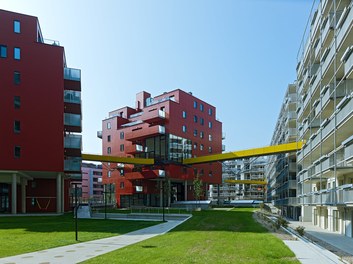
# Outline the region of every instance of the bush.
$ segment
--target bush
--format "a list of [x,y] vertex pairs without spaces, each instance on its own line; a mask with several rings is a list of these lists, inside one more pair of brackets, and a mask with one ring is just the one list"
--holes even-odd
[[299,226],[295,228],[296,232],[301,236],[305,235],[304,234],[305,227],[301,226]]
[[288,227],[289,222],[285,219],[281,217],[280,216],[277,220],[277,224],[280,226],[282,226],[286,228],[287,227]]

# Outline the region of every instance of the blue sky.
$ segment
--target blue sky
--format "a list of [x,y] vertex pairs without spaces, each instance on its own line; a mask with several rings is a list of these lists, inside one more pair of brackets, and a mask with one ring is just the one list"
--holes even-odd
[[58,1],[36,0],[0,0],[0,8],[38,17],[44,38],[58,40],[65,48],[68,67],[82,69],[83,131],[83,153],[101,153],[101,142],[96,136],[96,132],[101,129],[101,120],[108,116],[109,111],[125,106],[134,106],[136,93],[145,90],[155,96],[164,92],[180,88],[217,107],[217,116],[223,124],[223,130],[226,135],[226,151],[238,150],[269,145],[279,113],[287,85],[295,80],[296,74],[297,55],[313,2],[312,0],[224,0],[220,1],[200,0],[125,0],[94,1],[90,0],[64,0]]

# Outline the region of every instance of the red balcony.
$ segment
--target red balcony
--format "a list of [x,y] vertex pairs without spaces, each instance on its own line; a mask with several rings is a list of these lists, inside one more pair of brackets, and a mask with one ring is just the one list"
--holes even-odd
[[144,127],[141,126],[141,127],[134,128],[132,131],[128,132],[126,132],[125,137],[126,140],[133,141],[140,140],[149,137],[165,134],[165,128],[164,126],[160,126]]
[[153,125],[164,124],[166,118],[166,114],[164,111],[160,110],[156,109],[152,109],[147,112],[144,112],[143,116],[142,117],[142,121]]
[[125,153],[130,154],[135,154],[144,152],[144,149],[142,145],[133,144],[133,145],[126,146],[125,149]]
[[142,171],[136,172],[129,172],[125,173],[125,175],[126,179],[130,180],[149,179],[161,178],[165,177],[165,171],[163,170],[156,170],[142,169]]

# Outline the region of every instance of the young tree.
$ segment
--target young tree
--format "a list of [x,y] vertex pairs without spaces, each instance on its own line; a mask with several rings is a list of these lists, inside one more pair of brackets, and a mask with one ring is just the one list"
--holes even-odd
[[200,175],[197,175],[194,180],[193,182],[194,188],[194,196],[197,201],[200,202],[200,198],[203,192],[203,183],[199,176]]

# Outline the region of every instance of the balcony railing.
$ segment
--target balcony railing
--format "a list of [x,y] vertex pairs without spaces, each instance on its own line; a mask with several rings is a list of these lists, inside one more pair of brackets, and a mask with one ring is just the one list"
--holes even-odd
[[[337,108],[340,108],[340,110],[337,114],[337,125],[338,125],[348,117],[348,116],[352,114],[353,110],[353,100],[349,97],[347,97],[343,99],[342,100],[338,106],[337,104]],[[344,102],[342,101],[345,100]]]
[[337,27],[340,28],[337,37],[337,46],[339,47],[347,31],[352,23],[353,19],[353,14],[351,6],[349,7],[345,7],[345,8],[342,13],[340,18],[337,23]]
[[153,126],[151,127],[143,127],[135,129],[129,132],[127,132],[125,136],[126,140],[131,140],[129,141],[141,139],[149,137],[153,137],[153,136],[165,134],[165,127],[163,126]]
[[166,119],[166,115],[165,111],[155,109],[147,112],[144,112],[143,117],[142,115],[142,120],[145,122],[152,124],[160,123],[164,121]]
[[68,158],[64,160],[64,171],[72,172],[73,171],[77,172],[81,171],[81,167],[82,159],[78,157],[68,157]]
[[81,80],[81,70],[77,69],[69,68],[64,68],[64,79],[68,80],[79,81]]
[[64,148],[82,149],[82,136],[80,135],[69,134],[64,137]]
[[68,113],[64,113],[64,125],[69,126],[76,126],[80,127],[82,126],[81,123],[82,122],[81,119],[81,115]]
[[69,103],[81,104],[81,92],[78,91],[64,90],[64,102]]

